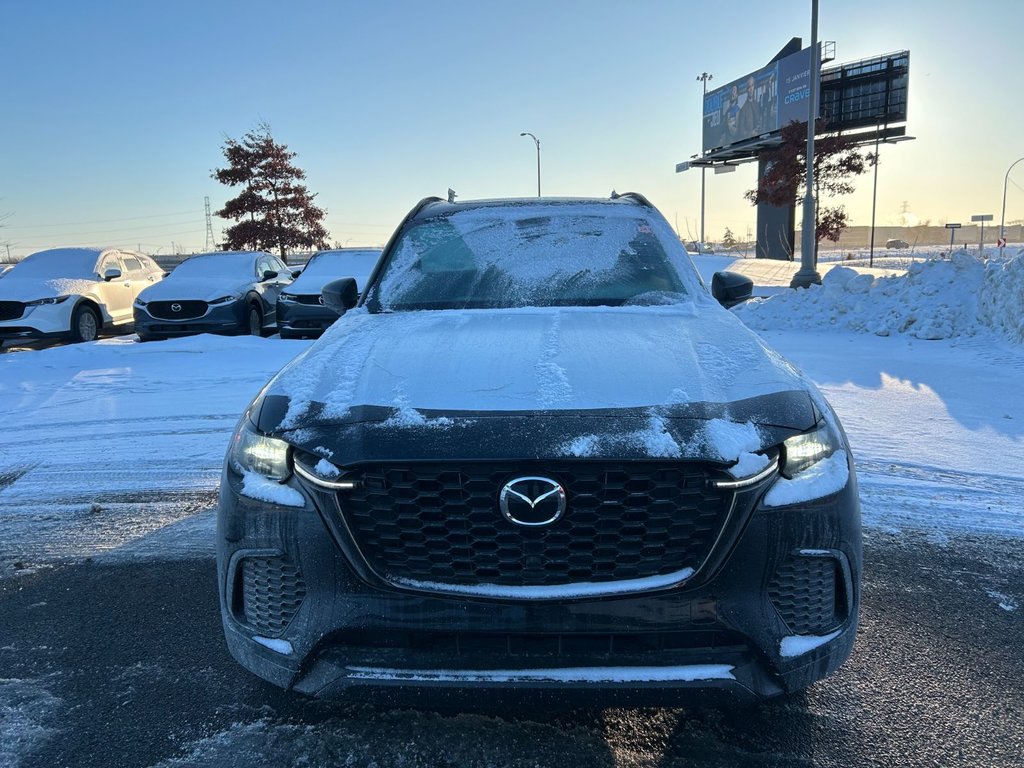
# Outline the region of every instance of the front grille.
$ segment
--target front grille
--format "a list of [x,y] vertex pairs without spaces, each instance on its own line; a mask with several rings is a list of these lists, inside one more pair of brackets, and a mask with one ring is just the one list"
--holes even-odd
[[[208,305],[206,301],[190,300],[183,300],[179,301],[150,301],[146,308],[150,315],[156,318],[178,320],[193,319],[203,316],[207,311]],[[172,307],[178,307],[177,312]]]
[[314,294],[310,295],[293,295],[292,299],[298,303],[306,305],[323,305],[322,296],[321,294]]
[[349,630],[333,634],[329,641],[352,649],[398,649],[423,654],[490,658],[509,657],[540,657],[547,660],[562,659],[589,659],[595,661],[605,661],[626,656],[641,656],[668,652],[737,647],[745,644],[745,639],[737,633],[715,627],[703,629],[665,632],[544,634],[540,633],[407,632],[391,630]]
[[0,321],[12,320],[21,318],[24,312],[25,304],[17,301],[0,301]]
[[[375,573],[392,582],[425,582],[445,585],[554,586],[585,582],[596,583],[639,579],[699,568],[709,554],[728,517],[732,501],[731,494],[711,488],[707,482],[713,470],[702,465],[661,462],[614,463],[613,462],[551,462],[540,466],[495,463],[375,465],[358,468],[356,490],[340,492],[336,498],[357,546]],[[536,473],[563,483],[567,497],[566,513],[552,524],[534,528],[519,526],[507,520],[498,509],[498,492],[508,480]]]
[[829,557],[794,557],[787,558],[778,568],[768,590],[771,601],[791,632],[796,635],[822,635],[836,628],[843,621],[838,609],[841,601],[837,600],[837,562]]
[[239,582],[240,604],[237,608],[240,619],[259,633],[272,636],[281,633],[297,612],[306,594],[306,586],[297,566],[280,556],[254,556],[244,558],[241,562],[241,578]]

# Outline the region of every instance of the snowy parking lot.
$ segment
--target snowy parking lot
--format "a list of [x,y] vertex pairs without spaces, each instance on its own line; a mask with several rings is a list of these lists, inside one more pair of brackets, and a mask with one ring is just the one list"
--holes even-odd
[[[786,272],[767,277],[762,263],[737,261],[731,268],[751,273],[767,300],[738,310],[739,316],[815,382],[838,411],[856,457],[865,529],[866,566],[863,622],[853,658],[839,673],[802,694],[746,714],[668,710],[595,710],[532,719],[515,710],[497,717],[341,708],[301,701],[253,680],[228,658],[220,632],[213,573],[213,513],[222,457],[239,414],[271,375],[312,342],[272,338],[200,336],[142,345],[129,335],[86,344],[11,351],[0,357],[0,530],[0,765],[411,765],[556,765],[569,757],[583,765],[1019,765],[1024,763],[1024,692],[1019,673],[1024,611],[1024,504],[1024,345],[1017,333],[1024,309],[1022,263],[990,269],[966,253],[952,260],[874,275],[837,268],[821,288],[795,293],[785,290]],[[725,257],[699,257],[704,276],[731,263]]]

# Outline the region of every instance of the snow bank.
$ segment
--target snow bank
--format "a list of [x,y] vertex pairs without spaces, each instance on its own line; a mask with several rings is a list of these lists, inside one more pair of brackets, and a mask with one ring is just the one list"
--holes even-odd
[[798,291],[789,291],[764,299],[745,303],[734,310],[748,326],[759,330],[798,329],[831,329],[873,333],[880,336],[906,334],[922,339],[949,339],[996,330],[1019,342],[1024,341],[1024,255],[1019,254],[1004,261],[983,262],[967,251],[958,251],[948,260],[931,260],[912,264],[905,275],[877,277],[845,267],[837,267],[826,273],[821,285]]
[[1003,261],[992,261],[986,266],[982,291],[978,298],[979,316],[985,324],[1001,332],[1015,342],[1024,343],[1024,248],[1016,257]]

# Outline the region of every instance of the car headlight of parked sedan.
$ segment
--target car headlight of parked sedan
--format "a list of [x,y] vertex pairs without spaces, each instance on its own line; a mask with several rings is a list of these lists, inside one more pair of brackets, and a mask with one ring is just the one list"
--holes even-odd
[[296,298],[291,294],[283,292],[279,294],[279,301],[286,303],[296,303]]
[[242,421],[233,438],[229,455],[229,459],[234,469],[240,473],[253,473],[276,482],[284,482],[291,474],[288,462],[288,443],[281,440],[263,435],[257,432],[246,419]]
[[842,448],[843,444],[840,438],[827,422],[823,421],[819,427],[813,431],[796,435],[783,441],[784,451],[782,468],[781,473],[788,479],[792,479],[809,469],[819,462],[832,456],[835,451]]
[[238,295],[226,295],[211,300],[207,302],[210,306],[221,305],[236,301],[241,297]]
[[26,306],[33,306],[54,305],[64,303],[70,296],[64,295],[65,296],[49,297],[26,302]]

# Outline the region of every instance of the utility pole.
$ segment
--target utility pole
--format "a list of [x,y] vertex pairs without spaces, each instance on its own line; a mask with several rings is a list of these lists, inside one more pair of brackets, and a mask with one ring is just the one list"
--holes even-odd
[[818,97],[820,86],[820,57],[817,49],[818,37],[818,0],[812,0],[810,61],[810,89],[808,101],[808,114],[805,192],[803,203],[803,216],[801,246],[801,268],[792,278],[791,287],[799,288],[821,283],[821,277],[816,268],[815,252],[816,239],[814,184],[814,143],[816,124]]
[[207,252],[212,251],[216,248],[212,227],[210,199],[207,195],[204,199],[205,208],[206,240],[205,249]]
[[[706,180],[706,167],[701,166],[701,203],[700,226],[700,240],[701,246],[697,249],[701,253],[705,242],[705,202]],[[702,126],[703,122],[704,99],[706,99],[707,87],[707,82],[713,79],[713,75],[703,71],[696,79],[702,82],[703,86],[702,111]]]

